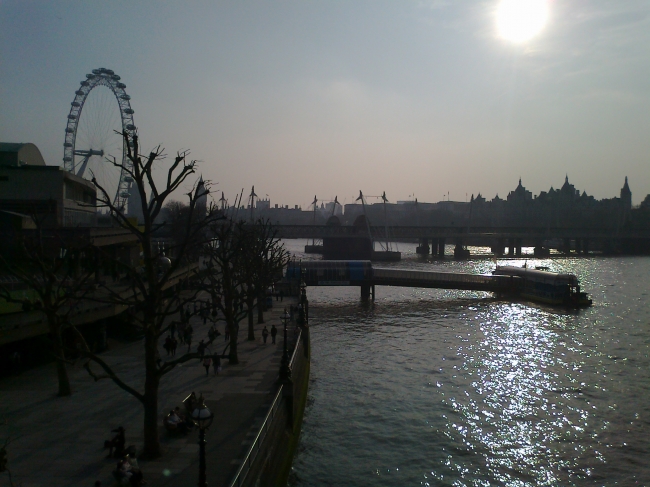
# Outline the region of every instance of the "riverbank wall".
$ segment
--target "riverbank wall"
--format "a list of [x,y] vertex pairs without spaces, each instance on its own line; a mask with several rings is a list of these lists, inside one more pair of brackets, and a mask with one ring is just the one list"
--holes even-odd
[[280,383],[270,407],[252,443],[235,476],[230,483],[230,487],[265,487],[286,486],[293,459],[298,443],[307,396],[310,370],[310,348],[309,327],[303,327],[296,336],[296,343],[290,359],[291,380]]

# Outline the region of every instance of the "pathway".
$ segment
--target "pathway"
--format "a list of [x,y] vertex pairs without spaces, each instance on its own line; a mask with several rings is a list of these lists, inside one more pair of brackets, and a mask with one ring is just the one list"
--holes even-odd
[[[117,460],[106,458],[103,442],[111,436],[110,431],[120,425],[126,429],[127,445],[135,445],[139,451],[143,442],[142,432],[143,410],[139,402],[108,379],[95,383],[79,364],[69,369],[74,392],[70,398],[55,398],[57,387],[54,363],[0,380],[0,441],[11,438],[8,448],[8,467],[12,470],[14,485],[25,487],[92,487],[97,479],[106,487],[114,484],[112,473]],[[215,414],[213,425],[206,434],[207,470],[209,486],[225,486],[235,472],[273,397],[282,351],[280,315],[293,301],[286,299],[283,303],[274,301],[274,307],[265,313],[266,326],[276,325],[279,331],[276,345],[262,343],[261,332],[263,325],[255,325],[256,341],[246,341],[247,327],[245,321],[240,325],[239,350],[240,364],[232,366],[222,359],[223,370],[219,376],[207,375],[199,360],[191,361],[177,367],[162,379],[159,393],[160,435],[164,456],[156,461],[139,462],[149,486],[195,486],[198,479],[198,434],[196,429],[187,435],[170,437],[161,425],[164,413],[176,406],[192,391],[205,396],[207,405]],[[141,391],[144,378],[141,340],[124,344],[109,340],[109,350],[101,355],[129,383]],[[209,325],[204,325],[199,318],[192,318],[194,352],[200,339],[206,337]],[[0,473],[0,487],[10,486],[7,473]],[[220,352],[226,344],[222,335],[215,340]],[[177,355],[185,350],[180,343]],[[208,352],[218,351],[214,345]],[[223,333],[223,323],[218,328]]]

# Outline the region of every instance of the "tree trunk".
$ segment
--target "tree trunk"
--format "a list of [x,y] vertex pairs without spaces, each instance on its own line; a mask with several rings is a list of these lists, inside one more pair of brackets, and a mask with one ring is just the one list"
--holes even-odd
[[160,378],[158,374],[156,362],[157,356],[157,338],[155,333],[147,332],[145,338],[145,357],[146,375],[143,404],[144,408],[144,443],[141,457],[145,459],[152,459],[159,458],[162,454],[160,446],[158,430],[158,391]]
[[254,297],[250,296],[247,298],[248,332],[248,341],[255,341],[254,326]]
[[257,309],[258,313],[257,324],[261,324],[265,323],[264,319],[264,315],[263,313],[265,309],[266,304],[265,301],[265,297],[264,293],[259,293],[261,294],[258,294],[257,302],[258,304]]
[[235,365],[239,363],[238,358],[237,349],[237,345],[238,325],[230,324],[230,344],[229,355],[228,360],[230,365]]
[[71,387],[65,363],[65,355],[62,336],[60,332],[55,334],[54,345],[54,350],[58,381],[58,396],[62,397],[71,395]]

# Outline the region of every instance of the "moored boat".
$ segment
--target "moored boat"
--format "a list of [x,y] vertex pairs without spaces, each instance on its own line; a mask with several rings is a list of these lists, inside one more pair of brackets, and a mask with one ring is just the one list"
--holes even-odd
[[509,276],[518,280],[516,288],[519,295],[529,300],[547,304],[578,307],[591,305],[592,301],[585,292],[581,292],[579,280],[574,274],[561,274],[544,270],[530,269],[526,267],[498,266],[492,273],[494,275]]

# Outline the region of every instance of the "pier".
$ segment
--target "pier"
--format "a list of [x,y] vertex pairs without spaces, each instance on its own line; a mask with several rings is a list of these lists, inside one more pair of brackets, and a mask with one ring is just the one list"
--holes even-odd
[[288,281],[302,279],[307,286],[360,286],[362,299],[375,298],[375,286],[392,286],[449,289],[492,292],[498,294],[514,294],[520,291],[523,285],[523,280],[516,277],[497,275],[482,275],[465,273],[422,271],[402,269],[374,267],[370,261],[308,261],[299,263],[291,263],[287,270],[286,277]]

